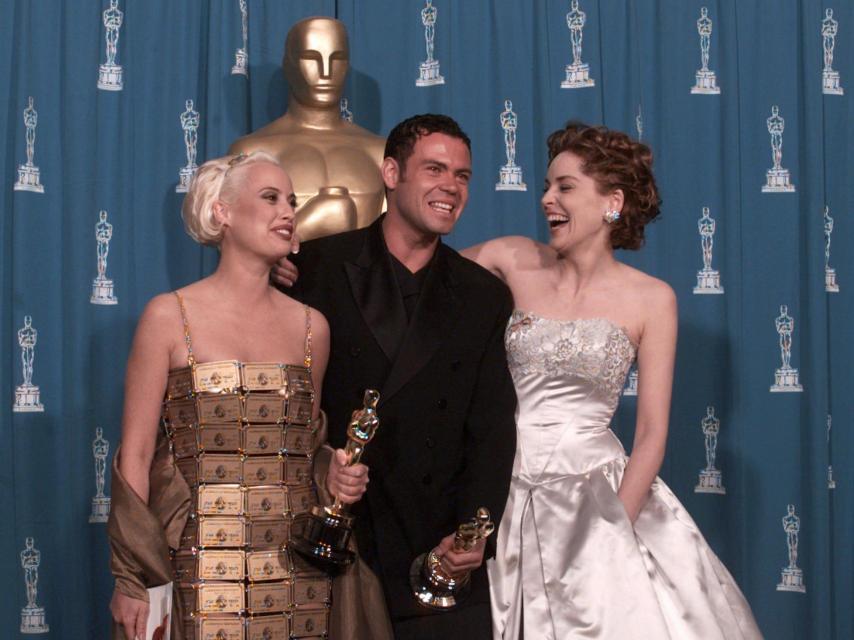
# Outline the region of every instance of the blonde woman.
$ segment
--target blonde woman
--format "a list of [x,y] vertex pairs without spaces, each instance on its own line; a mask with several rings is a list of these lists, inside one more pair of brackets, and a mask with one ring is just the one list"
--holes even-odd
[[[218,550],[243,552],[282,548],[290,515],[314,502],[309,455],[324,435],[317,432],[321,386],[329,352],[329,326],[323,315],[269,286],[270,267],[293,249],[295,196],[291,180],[272,156],[259,152],[207,161],[199,170],[184,201],[183,215],[187,232],[199,243],[218,246],[221,261],[213,274],[173,292],[158,295],[147,304],[139,321],[127,365],[121,447],[113,466],[113,508],[109,529],[116,586],[111,605],[115,637],[143,638],[149,607],[146,588],[169,582],[197,583],[201,569],[177,563],[207,543],[200,522],[221,517],[207,510],[195,486],[218,492],[230,480],[251,497],[237,508],[242,517],[259,510],[264,519],[248,517],[247,539],[214,539]],[[359,499],[367,481],[366,468],[343,469],[339,459],[333,456],[326,485],[348,502]],[[217,373],[235,371],[241,382],[226,388],[207,389],[193,381],[183,392],[177,385],[185,369],[203,371],[207,362]],[[175,590],[171,637],[181,639],[191,632],[184,622],[199,606],[191,590]],[[240,408],[231,425],[227,408],[209,425],[200,405],[213,393]],[[272,401],[252,417],[245,389],[261,389],[271,379],[271,395],[250,391]],[[229,576],[242,589],[248,586],[245,565]],[[269,617],[269,625],[283,624],[283,615]],[[251,494],[263,491],[265,500],[252,501]],[[205,461],[220,461],[211,473]],[[170,564],[170,549],[177,552],[175,565]]]

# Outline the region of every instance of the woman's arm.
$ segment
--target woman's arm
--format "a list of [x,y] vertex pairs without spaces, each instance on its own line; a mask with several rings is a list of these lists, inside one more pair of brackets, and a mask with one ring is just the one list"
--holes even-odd
[[461,250],[460,254],[487,269],[506,283],[513,268],[519,264],[520,259],[532,251],[537,251],[537,243],[531,239],[520,236],[507,236],[492,240]]
[[677,310],[675,294],[667,284],[660,283],[657,290],[649,299],[649,313],[642,332],[638,353],[639,388],[635,436],[631,455],[618,494],[631,521],[634,522],[647,499],[650,487],[660,469],[666,446],[675,356],[677,329]]
[[155,449],[163,399],[166,387],[174,336],[180,326],[180,320],[177,316],[177,302],[171,294],[164,294],[153,299],[145,308],[137,326],[127,364],[125,383],[125,397],[122,424],[122,445],[119,469],[128,483],[142,500],[147,503],[149,495],[149,472]]
[[313,383],[315,391],[315,400],[312,419],[316,419],[319,415],[322,395],[322,385],[329,357],[331,336],[328,321],[320,311],[311,308],[311,351],[312,365],[311,370]]
[[[147,504],[149,496],[149,473],[156,445],[162,402],[166,386],[175,330],[181,325],[177,312],[177,303],[172,295],[166,294],[155,298],[146,306],[137,327],[127,365],[125,384],[125,399],[122,424],[122,446],[118,464],[120,472],[134,492]],[[149,606],[147,602],[133,598],[115,589],[110,607],[114,620],[123,626],[127,638],[144,637]]]

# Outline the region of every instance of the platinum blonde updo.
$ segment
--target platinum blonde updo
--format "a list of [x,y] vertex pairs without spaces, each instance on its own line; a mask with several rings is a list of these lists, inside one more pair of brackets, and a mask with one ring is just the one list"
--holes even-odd
[[214,212],[214,206],[218,201],[230,203],[244,182],[247,168],[252,165],[263,162],[281,166],[277,159],[267,152],[257,151],[248,154],[229,155],[209,160],[200,166],[192,180],[182,206],[182,216],[187,233],[196,241],[205,245],[218,246],[222,239],[223,229]]

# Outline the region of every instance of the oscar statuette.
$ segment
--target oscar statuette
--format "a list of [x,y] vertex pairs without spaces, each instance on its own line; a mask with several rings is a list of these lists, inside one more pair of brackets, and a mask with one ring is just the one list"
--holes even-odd
[[[353,562],[355,554],[347,548],[355,516],[347,515],[347,506],[336,496],[334,504],[330,506],[315,505],[309,512],[300,516],[295,520],[291,544],[294,550],[311,562],[331,572]],[[369,389],[365,391],[362,409],[354,411],[347,429],[347,442],[344,450],[347,457],[347,465],[352,466],[358,464],[367,444],[374,436],[379,425],[379,420],[376,410],[380,395],[376,390]]]
[[[410,573],[410,583],[413,594],[420,604],[432,609],[441,610],[452,610],[467,597],[470,591],[470,572],[455,576],[450,575],[442,568],[440,559],[433,550],[417,557],[411,566]],[[479,540],[487,538],[495,529],[489,511],[481,506],[477,511],[477,515],[468,522],[458,525],[453,546],[455,551],[470,551]]]

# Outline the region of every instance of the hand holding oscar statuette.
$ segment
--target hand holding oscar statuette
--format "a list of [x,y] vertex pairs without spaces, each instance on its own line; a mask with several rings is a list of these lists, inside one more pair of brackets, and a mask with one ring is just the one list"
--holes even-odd
[[[347,513],[347,507],[337,496],[332,506],[313,506],[309,513],[299,517],[294,523],[294,533],[291,543],[294,549],[308,560],[331,572],[353,562],[355,554],[347,548],[355,518]],[[374,436],[379,425],[379,420],[376,409],[380,396],[377,390],[367,389],[364,395],[363,408],[353,412],[347,431],[347,443],[344,449],[349,467],[359,463],[365,447]]]
[[[448,610],[455,608],[467,597],[470,591],[470,571],[460,576],[452,576],[441,566],[441,559],[436,555],[435,550],[419,556],[414,560],[410,570],[410,583],[414,597],[423,605],[431,609]],[[476,516],[469,521],[459,525],[454,538],[454,551],[470,551],[478,541],[487,538],[496,528],[486,507],[479,507]]]

